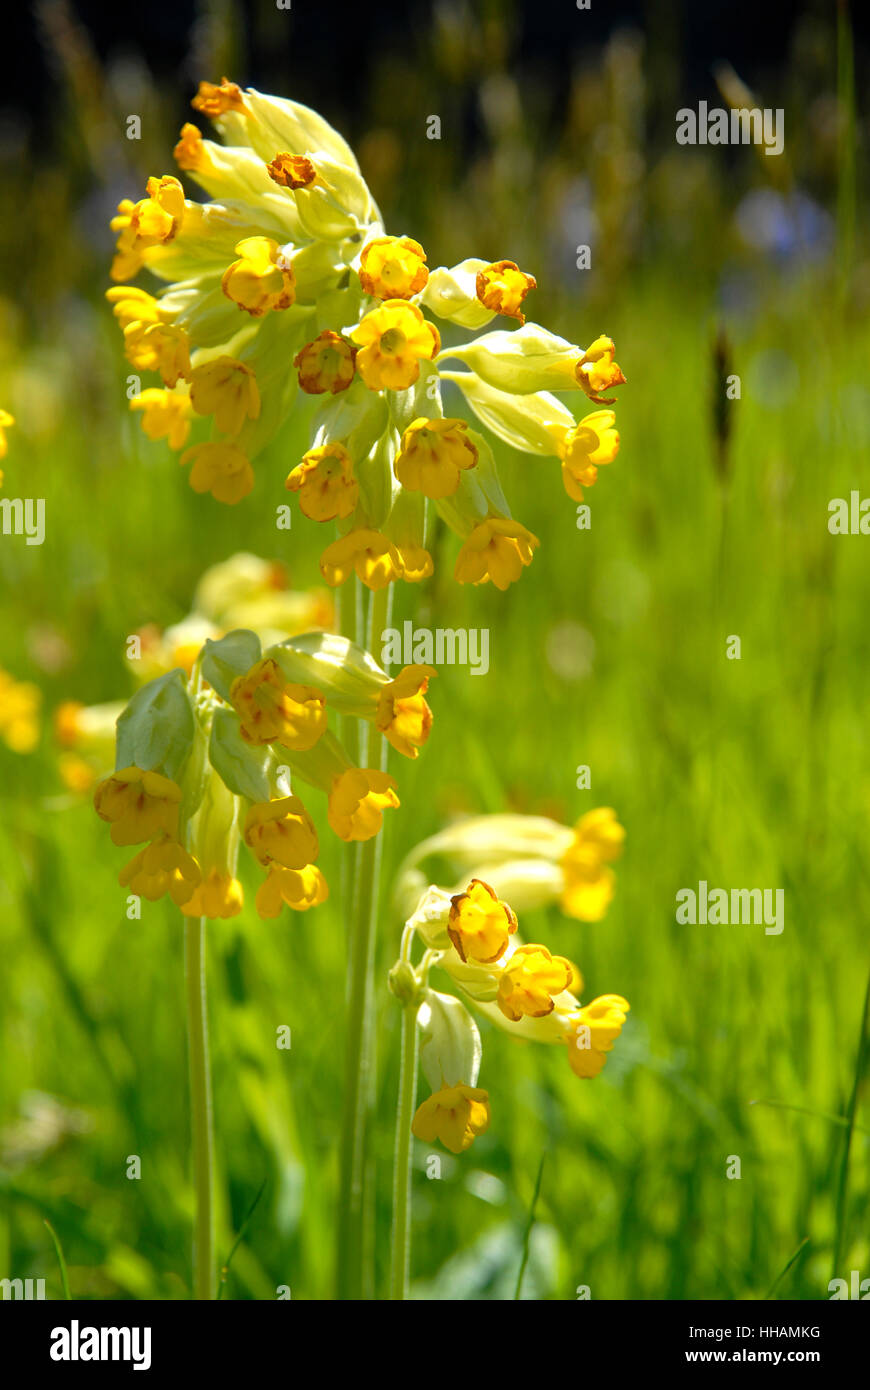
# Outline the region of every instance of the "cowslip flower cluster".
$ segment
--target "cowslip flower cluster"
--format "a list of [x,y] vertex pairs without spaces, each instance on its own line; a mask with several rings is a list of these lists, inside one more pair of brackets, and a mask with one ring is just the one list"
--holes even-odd
[[[151,622],[142,626],[129,638],[124,651],[127,667],[137,686],[179,668],[189,677],[206,640],[216,640],[237,627],[252,628],[264,646],[304,632],[330,629],[335,621],[332,596],[324,589],[297,590],[290,586],[284,566],[247,552],[239,552],[204,571],[195,589],[191,611],[177,623],[163,629]],[[69,698],[54,710],[54,740],[58,750],[58,771],[67,791],[86,795],[111,766],[114,758],[115,724],[124,707],[123,699],[89,706]]]
[[[624,383],[612,340],[601,335],[584,349],[525,319],[526,301],[537,281],[511,261],[474,258],[429,270],[423,245],[408,236],[389,236],[349,145],[321,116],[300,104],[224,82],[202,83],[192,106],[213,121],[224,144],[205,139],[196,125],[185,123],[174,152],[179,171],[204,189],[211,202],[192,201],[175,174],[150,178],[143,198],[122,202],[112,225],[118,236],[111,278],[124,283],[144,268],[167,285],[160,294],[118,283],[108,293],[133,368],[161,377],[130,400],[149,439],[165,438],[180,454],[193,489],[232,506],[255,486],[253,463],[303,395],[318,398],[308,448],[287,474],[286,486],[307,518],[339,527],[320,557],[323,577],[334,588],[355,575],[373,591],[396,581],[420,582],[434,571],[424,531],[427,501],[462,541],[454,571],[457,582],[508,587],[531,562],[539,540],[509,512],[488,440],[459,417],[444,415],[442,386],[451,381],[484,427],[516,451],[557,460],[568,496],[579,501],[619,450],[610,390]],[[579,420],[556,392],[599,406]],[[436,319],[453,337],[458,331],[480,335],[445,346]],[[514,322],[515,328],[479,333],[497,317]],[[199,420],[210,420],[209,436],[190,440]]]
[[189,675],[179,667],[147,683],[134,696],[117,720],[116,771],[99,783],[94,794],[95,810],[111,827],[112,842],[120,846],[144,845],[118,876],[122,886],[152,901],[168,894],[186,916],[233,917],[243,908],[243,890],[235,869],[241,839],[266,874],[255,897],[260,917],[276,918],[284,906],[302,912],[325,901],[329,886],[316,863],[320,847],[316,827],[295,788],[301,782],[326,793],[328,826],[346,842],[368,840],[380,832],[385,811],[399,807],[396,780],[382,770],[356,766],[328,724],[329,711],[374,727],[404,756],[415,759],[428,737],[432,716],[424,696],[433,668],[408,667],[392,680],[363,649],[334,634],[311,633],[264,648],[254,631],[238,629],[217,640],[207,640]]
[[[520,941],[516,911],[483,879],[474,877],[456,894],[430,884],[406,924],[400,958],[390,974],[391,987],[400,999],[418,1006],[421,1035],[420,1060],[432,1093],[415,1112],[411,1132],[428,1143],[438,1139],[455,1154],[464,1150],[489,1126],[489,1094],[477,1086],[481,1055],[479,1031],[465,1001],[518,1040],[564,1045],[572,1072],[583,1080],[600,1074],[631,1006],[620,994],[606,994],[581,1004],[582,978],[576,966],[541,943]],[[446,973],[462,998],[432,990],[427,978],[435,965]],[[425,948],[418,966],[411,963],[415,938]]]

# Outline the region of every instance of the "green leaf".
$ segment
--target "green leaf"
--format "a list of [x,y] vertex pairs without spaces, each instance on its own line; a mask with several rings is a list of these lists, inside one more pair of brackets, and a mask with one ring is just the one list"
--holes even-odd
[[178,668],[145,685],[134,695],[117,721],[116,768],[121,769],[132,765],[147,770],[158,770],[177,782],[189,758],[194,741],[195,717],[185,672]]
[[229,709],[217,709],[214,714],[209,745],[209,758],[213,767],[229,790],[252,801],[269,801],[271,793],[269,781],[266,771],[270,755],[269,747],[257,748],[250,745],[242,739],[238,718]]
[[259,639],[251,630],[236,629],[217,640],[207,639],[202,664],[202,675],[222,698],[229,701],[231,685],[237,677],[246,674],[261,658],[261,647]]

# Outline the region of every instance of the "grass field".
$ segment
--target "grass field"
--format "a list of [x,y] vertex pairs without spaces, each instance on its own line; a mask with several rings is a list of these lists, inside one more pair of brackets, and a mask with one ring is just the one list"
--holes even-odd
[[[437,534],[435,579],[396,593],[397,622],[490,629],[490,670],[485,679],[445,666],[430,693],[436,721],[424,755],[396,770],[403,804],[386,828],[379,939],[376,1244],[379,1292],[386,1282],[400,1013],[385,984],[402,928],[389,912],[389,884],[406,852],[457,814],[516,810],[571,821],[594,806],[613,805],[628,833],[615,898],[604,922],[581,925],[547,909],[522,921],[524,933],[579,961],[590,994],[623,993],[633,1011],[600,1079],[579,1083],[558,1049],[524,1048],[483,1022],[483,1084],[491,1093],[492,1126],[462,1158],[443,1155],[441,1182],[426,1178],[426,1145],[414,1147],[412,1296],[439,1299],[512,1299],[538,1166],[546,1155],[522,1296],[566,1300],[587,1284],[594,1299],[764,1298],[802,1242],[807,1241],[772,1296],[825,1299],[839,1238],[839,1274],[870,1269],[870,1129],[864,1068],[843,1198],[844,1118],[855,1079],[868,970],[870,750],[866,736],[866,537],[829,534],[828,502],[863,486],[870,436],[866,223],[839,201],[856,239],[855,277],[839,289],[832,253],[780,259],[738,238],[730,178],[779,198],[747,151],[727,170],[708,152],[686,154],[695,196],[690,236],[682,246],[665,194],[676,178],[672,150],[646,174],[645,231],[624,267],[605,246],[590,272],[556,272],[557,215],[498,230],[497,203],[478,245],[467,207],[450,224],[398,191],[387,221],[424,241],[433,266],[470,254],[515,256],[538,276],[540,320],[577,343],[612,334],[628,379],[617,406],[622,451],[591,493],[592,529],[579,531],[555,463],[495,449],[514,513],[542,540],[532,565],[506,594],[451,582],[456,539]],[[0,537],[5,606],[0,668],[43,689],[43,737],[31,755],[0,748],[2,797],[0,1032],[0,1275],[47,1278],[49,1298],[62,1293],[45,1218],[58,1231],[77,1298],[189,1297],[191,1195],[181,925],[172,904],[145,905],[141,922],[129,922],[116,876],[123,862],[89,803],[61,785],[49,712],[65,698],[96,704],[131,694],[124,640],[147,621],[165,627],[187,613],[200,573],[240,549],[283,562],[298,588],[314,585],[322,533],[296,513],[289,534],[273,526],[284,477],[308,441],[304,407],[258,462],[255,492],[234,509],[194,495],[165,445],[148,443],[125,407],[126,368],[101,291],[107,236],[67,295],[50,295],[42,321],[8,303],[0,385],[19,426],[9,439],[4,495],[46,498],[46,544]],[[223,1297],[269,1299],[282,1284],[299,1300],[332,1295],[346,947],[340,894],[308,916],[255,917],[252,872],[244,914],[208,927],[221,1257],[225,1257],[263,1181],[266,1187],[234,1256]],[[704,879],[712,886],[784,888],[785,927],[678,925],[674,895]],[[730,480],[723,488],[715,467],[713,339],[724,323],[742,396],[731,404]],[[322,867],[338,883],[338,844],[325,833]],[[275,1029],[290,1024],[292,1050],[276,1050]],[[591,767],[591,790],[575,789],[577,765]],[[125,1176],[132,1154],[142,1158],[141,1180]],[[731,636],[740,636],[740,660],[725,656]]]

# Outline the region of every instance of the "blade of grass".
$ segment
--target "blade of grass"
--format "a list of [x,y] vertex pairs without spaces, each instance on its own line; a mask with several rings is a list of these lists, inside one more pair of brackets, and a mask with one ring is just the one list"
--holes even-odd
[[[780,1100],[759,1098],[749,1101],[749,1105],[762,1105],[789,1110],[809,1116],[822,1119],[834,1124],[846,1127],[849,1123],[848,1116],[839,1115],[785,1102]],[[870,1134],[870,1129],[856,1123],[854,1127],[855,1131],[866,1134]]]
[[231,1263],[235,1254],[246,1234],[254,1214],[267,1186],[268,1178],[265,1176],[240,1226],[237,1234],[226,1260],[221,1268],[219,1285],[217,1295],[217,1301],[221,1300],[228,1276]]
[[67,1267],[60,1242],[55,1230],[51,1223],[44,1217],[44,1224],[48,1230],[54,1245],[59,1265],[64,1296],[66,1300],[71,1301],[71,1295]]
[[793,1254],[784,1267],[774,1280],[765,1296],[765,1301],[771,1299],[776,1288],[795,1263],[808,1243],[810,1238],[807,1235],[801,1242]]
[[832,1277],[837,1278],[844,1244],[847,1212],[848,1172],[852,1139],[856,1126],[857,1105],[863,1079],[866,1059],[870,1053],[868,1046],[870,1027],[870,975],[868,975],[852,1088],[847,1113],[847,1125],[837,1187],[835,1239]]
[[539,1198],[546,1153],[545,1151],[541,1157],[536,1179],[535,1186],[524,1234],[522,1256],[518,1274],[514,1298],[515,1302],[520,1299],[522,1284],[529,1256],[531,1232],[533,1228],[537,1203]]

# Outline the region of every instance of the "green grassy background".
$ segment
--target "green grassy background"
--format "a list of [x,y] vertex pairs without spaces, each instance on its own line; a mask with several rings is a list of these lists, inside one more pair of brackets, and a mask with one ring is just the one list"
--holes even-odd
[[[533,316],[581,344],[609,332],[628,380],[616,408],[623,449],[589,494],[593,528],[580,533],[554,463],[496,450],[512,511],[542,539],[532,567],[508,593],[453,585],[454,538],[437,537],[435,580],[398,589],[395,617],[424,625],[489,627],[492,665],[486,679],[447,667],[432,686],[433,739],[416,764],[392,756],[403,804],[385,830],[385,883],[412,845],[460,812],[528,811],[572,820],[595,805],[614,805],[628,833],[615,899],[604,922],[584,926],[547,911],[523,919],[524,934],[578,960],[592,995],[619,991],[633,1004],[629,1021],[599,1080],[579,1083],[560,1049],[525,1048],[481,1024],[492,1128],[459,1160],[443,1154],[441,1182],[427,1179],[425,1146],[415,1147],[412,1272],[415,1297],[512,1298],[535,1175],[547,1153],[524,1296],[567,1299],[584,1283],[596,1298],[762,1298],[803,1239],[809,1240],[776,1296],[827,1298],[845,1128],[841,1122],[855,1075],[868,956],[867,538],[828,535],[827,502],[863,485],[870,442],[870,281],[863,204],[854,212],[847,162],[824,161],[824,136],[796,114],[788,177],[810,192],[855,250],[838,272],[832,253],[776,259],[739,239],[732,214],[739,194],[776,187],[755,152],[680,151],[644,144],[643,116],[620,98],[641,58],[622,39],[576,75],[575,99],[556,143],[535,121],[535,89],[499,73],[530,118],[498,125],[470,166],[455,143],[409,142],[403,176],[389,163],[409,112],[370,110],[363,162],[393,230],[418,236],[435,266],[469,255],[512,256],[539,278]],[[69,217],[89,183],[70,146],[65,163],[27,196],[38,243],[71,248],[7,287],[0,383],[20,425],[11,434],[4,495],[46,497],[45,546],[0,538],[5,615],[0,667],[44,688],[45,735],[36,754],[18,757],[0,744],[0,1059],[0,1276],[47,1277],[50,1298],[61,1294],[45,1218],[59,1231],[78,1298],[188,1297],[191,1223],[181,923],[171,906],[145,904],[141,922],[127,922],[116,874],[125,860],[88,804],[61,788],[47,713],[62,699],[102,702],[130,692],[123,641],[145,621],[166,625],[186,614],[200,572],[241,548],[284,561],[300,588],[314,583],[323,532],[296,514],[289,535],[273,528],[284,477],[307,440],[304,411],[258,461],[256,491],[235,509],[194,495],[168,449],[148,443],[124,406],[125,362],[101,295],[109,238]],[[318,912],[261,923],[253,910],[254,873],[243,916],[208,929],[222,1255],[265,1178],[265,1192],[231,1266],[227,1298],[328,1297],[332,1288],[346,950],[337,847],[311,794],[333,896]],[[400,1013],[385,984],[400,936],[385,895],[378,945],[377,1257],[384,1292]],[[674,893],[705,878],[712,886],[785,888],[785,930],[677,925]],[[868,1112],[859,1108],[852,1148],[842,1268],[870,1275]],[[722,493],[714,467],[712,339],[724,322],[743,396],[732,405],[731,485]],[[573,272],[555,245],[567,230],[561,200],[578,171],[589,180],[600,228],[591,272]],[[783,53],[783,90],[823,77],[829,96],[836,86],[834,35],[823,33],[813,62]],[[151,124],[148,173],[169,169],[178,98],[173,93]],[[620,134],[609,153],[584,138],[590,120]],[[40,1124],[24,1120],[31,1091],[55,1098]],[[398,86],[415,119],[438,107]],[[485,77],[474,65],[448,89],[475,90]],[[592,790],[575,790],[577,764],[591,765]],[[292,1050],[275,1049],[278,1025],[292,1026]],[[142,1180],[125,1178],[129,1154],[142,1156]],[[741,636],[742,660],[725,660],[730,634]],[[730,1155],[742,1159],[741,1180],[725,1178]],[[634,183],[615,177],[641,159]]]

